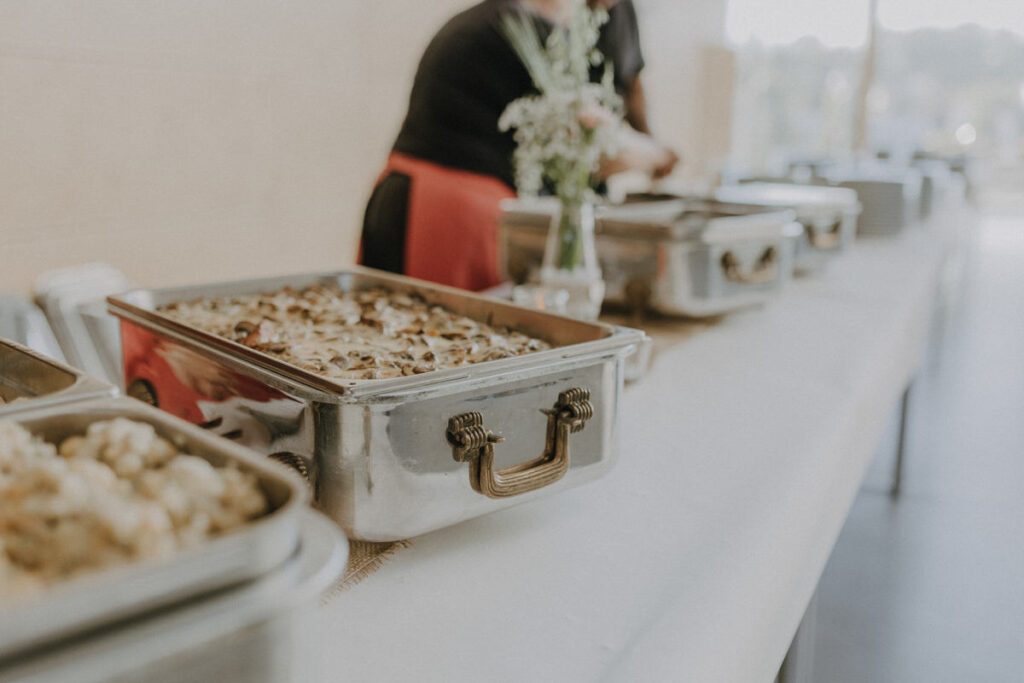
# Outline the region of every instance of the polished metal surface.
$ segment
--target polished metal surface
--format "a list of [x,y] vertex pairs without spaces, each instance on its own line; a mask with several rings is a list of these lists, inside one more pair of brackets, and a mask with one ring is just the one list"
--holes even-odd
[[303,509],[299,523],[300,538],[297,550],[283,565],[255,580],[146,615],[22,657],[0,661],[0,683],[49,683],[55,681],[73,681],[77,683],[206,683],[219,680],[252,683],[305,683],[319,678],[312,662],[316,657],[310,612],[316,608],[312,602],[342,574],[348,554],[348,544],[339,529],[321,514]]
[[[645,198],[658,205],[674,210],[656,220],[627,214],[626,209],[598,212],[596,231],[598,254],[606,287],[605,303],[664,314],[697,317],[715,316],[768,301],[792,278],[796,246],[804,228],[794,223],[792,211],[698,199],[681,200],[654,196]],[[504,205],[502,220],[505,262],[509,278],[522,283],[537,276],[551,215],[544,205],[512,200]],[[773,249],[771,268],[762,267],[767,249]],[[756,270],[758,277],[744,277]]]
[[[306,467],[320,508],[339,523],[351,537],[377,541],[398,541],[593,479],[609,468],[616,450],[617,418],[625,358],[645,337],[640,331],[596,323],[587,323],[507,304],[462,291],[365,269],[356,270],[158,291],[138,291],[110,299],[111,312],[121,318],[127,383],[146,382],[159,406],[266,454]],[[274,361],[232,342],[218,341],[160,316],[152,310],[161,303],[191,298],[269,291],[285,286],[299,287],[328,279],[346,288],[380,286],[415,292],[458,313],[539,336],[557,346],[551,350],[410,377],[335,383]],[[444,430],[451,416],[479,412],[485,423],[501,431],[504,443],[494,454],[495,468],[504,469],[533,459],[547,434],[547,416],[538,409],[551,407],[561,392],[574,388],[589,390],[594,413],[585,430],[572,436],[572,463],[566,476],[540,489],[495,499],[473,490],[468,472],[471,465],[454,461]]]
[[80,371],[53,360],[17,343],[0,339],[0,400],[0,418],[43,406],[112,395],[116,392],[114,387],[91,377]]
[[310,498],[305,486],[296,476],[245,449],[130,398],[110,398],[63,405],[46,406],[14,415],[10,418],[53,444],[71,435],[82,434],[92,422],[123,417],[152,424],[157,432],[188,453],[204,458],[218,466],[231,462],[256,475],[272,509],[269,514],[229,533],[180,552],[168,558],[118,566],[75,577],[20,600],[9,600],[0,607],[0,659],[89,629],[123,619],[206,592],[260,576],[277,567],[293,554],[298,541],[300,517]]

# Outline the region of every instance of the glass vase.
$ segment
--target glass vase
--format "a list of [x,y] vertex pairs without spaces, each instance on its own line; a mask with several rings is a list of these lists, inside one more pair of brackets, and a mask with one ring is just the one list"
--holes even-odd
[[569,316],[586,320],[596,319],[601,309],[605,287],[596,253],[594,205],[584,201],[567,201],[563,199],[554,215],[549,229],[540,276],[541,285],[547,288],[565,290],[568,295],[564,312]]

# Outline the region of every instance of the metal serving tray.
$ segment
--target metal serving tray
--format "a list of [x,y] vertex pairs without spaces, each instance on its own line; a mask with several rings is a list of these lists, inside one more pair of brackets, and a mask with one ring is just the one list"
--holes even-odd
[[0,339],[0,397],[4,402],[0,404],[0,418],[44,405],[59,404],[105,396],[112,396],[116,391],[114,387],[91,377],[80,371],[53,360],[17,343]]
[[[110,311],[120,318],[128,391],[170,412],[233,437],[241,443],[293,465],[310,478],[320,507],[353,537],[381,541],[414,536],[597,477],[609,467],[616,449],[618,403],[622,388],[624,359],[645,336],[636,330],[574,320],[509,304],[460,290],[364,268],[343,271],[160,290],[138,290],[109,298]],[[288,286],[299,288],[320,282],[335,283],[344,290],[378,287],[419,294],[432,303],[482,321],[519,330],[550,341],[556,348],[522,356],[393,379],[331,381],[249,348],[172,321],[154,310],[162,304],[190,299],[269,292]]]
[[313,601],[342,573],[349,549],[338,527],[313,510],[304,510],[301,517],[301,541],[295,554],[281,567],[256,580],[140,617],[133,621],[97,631],[33,654],[0,663],[0,683],[49,683],[55,680],[94,683],[137,681],[147,683],[206,683],[217,680],[253,683],[302,683],[320,679],[314,667],[316,642],[312,619]]
[[153,425],[157,432],[188,452],[204,458],[217,466],[230,461],[255,474],[273,509],[269,514],[229,533],[165,559],[146,561],[92,572],[48,587],[44,592],[0,604],[0,660],[8,656],[89,629],[120,620],[206,592],[258,577],[277,567],[293,554],[298,541],[300,515],[309,500],[306,486],[297,477],[238,446],[135,400],[122,397],[62,405],[44,406],[9,417],[52,443],[82,432],[94,421],[123,417]]
[[718,187],[713,193],[714,199],[734,204],[745,204],[795,210],[796,219],[805,229],[797,244],[795,267],[798,273],[813,272],[825,266],[829,260],[847,250],[854,241],[860,207],[856,192],[847,188],[760,182]]
[[[697,199],[683,200],[671,195],[633,195],[631,205],[598,211],[596,229],[597,250],[606,286],[605,303],[637,310],[649,309],[667,315],[702,317],[721,315],[745,307],[761,304],[775,296],[792,277],[796,244],[804,229],[794,222],[794,211]],[[502,205],[505,261],[509,277],[518,283],[532,279],[539,270],[551,216],[549,205],[520,200],[508,200]],[[665,209],[660,218],[651,218],[655,208]],[[630,215],[639,209],[645,213]]]

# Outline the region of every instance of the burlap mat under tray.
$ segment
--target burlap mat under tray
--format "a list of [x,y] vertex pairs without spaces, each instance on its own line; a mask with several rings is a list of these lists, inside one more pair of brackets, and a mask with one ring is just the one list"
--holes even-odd
[[[381,568],[394,554],[410,545],[410,540],[391,542],[350,541],[349,559],[345,573],[335,586],[324,598],[325,602],[344,592]],[[667,318],[638,319],[631,317],[611,315],[601,319],[618,324],[634,325],[643,328],[653,339],[655,353],[713,325],[716,320],[683,320]]]
[[342,577],[324,599],[326,601],[347,590],[365,578],[379,569],[400,550],[409,546],[411,541],[375,542],[352,540],[349,544],[349,557],[346,569]]

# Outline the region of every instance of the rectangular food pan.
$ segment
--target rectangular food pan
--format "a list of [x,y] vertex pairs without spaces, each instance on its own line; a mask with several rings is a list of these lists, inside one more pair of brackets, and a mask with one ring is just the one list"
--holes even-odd
[[61,405],[42,406],[6,417],[47,441],[55,444],[70,436],[83,433],[93,422],[121,417],[150,424],[162,436],[184,452],[204,458],[216,466],[231,462],[256,475],[271,508],[269,513],[237,529],[166,558],[113,567],[70,578],[19,598],[9,598],[0,605],[0,660],[13,653],[33,648],[197,595],[261,576],[283,563],[295,550],[300,531],[300,516],[308,501],[307,487],[296,476],[245,449],[132,399],[121,397]]
[[[312,481],[319,506],[353,537],[381,541],[407,538],[593,479],[607,470],[617,449],[617,419],[625,357],[645,338],[641,331],[583,322],[506,303],[460,290],[364,268],[341,271],[157,290],[138,290],[108,299],[111,312],[120,318],[128,392],[295,467]],[[332,283],[346,291],[376,288],[415,294],[462,316],[533,335],[550,343],[552,348],[523,355],[391,379],[334,381],[306,371],[264,353],[177,322],[156,310],[163,304],[205,298],[274,292],[285,287],[300,288],[317,283]]]
[[257,683],[306,683],[320,678],[314,663],[318,641],[314,611],[316,599],[343,571],[348,552],[347,543],[336,525],[309,508],[302,513],[301,541],[294,555],[281,566],[255,580],[162,609],[23,656],[0,662],[0,683],[50,683],[57,680],[78,683],[144,682],[149,683],[207,683],[214,681]]

